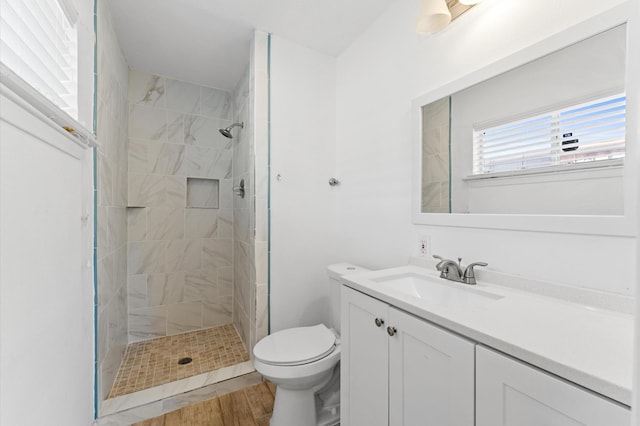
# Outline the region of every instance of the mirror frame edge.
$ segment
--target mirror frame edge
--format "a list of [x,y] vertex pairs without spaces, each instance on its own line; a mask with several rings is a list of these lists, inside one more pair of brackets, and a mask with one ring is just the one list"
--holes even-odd
[[627,157],[635,161],[639,143],[637,131],[640,125],[632,114],[627,115],[627,142],[627,152],[625,159],[623,191],[625,199],[624,208],[624,215],[620,216],[487,214],[433,213],[421,213],[422,130],[421,115],[421,107],[442,98],[474,85],[602,32],[627,23],[627,54],[625,82],[625,89],[629,105],[637,104],[640,90],[630,83],[630,75],[640,75],[640,64],[629,47],[629,25],[640,25],[630,18],[630,5],[627,1],[548,37],[467,74],[462,77],[417,97],[412,102],[413,155],[412,214],[412,222],[419,225],[529,231],[571,234],[600,235],[628,237],[636,236],[638,226],[636,218],[637,206],[636,188],[638,184],[638,174],[628,164]]

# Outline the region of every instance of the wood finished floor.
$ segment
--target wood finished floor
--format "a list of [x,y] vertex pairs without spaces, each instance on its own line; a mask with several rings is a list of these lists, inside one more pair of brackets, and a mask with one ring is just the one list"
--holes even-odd
[[271,417],[276,389],[275,385],[269,382],[262,383],[191,405],[155,418],[136,423],[132,426],[267,426]]

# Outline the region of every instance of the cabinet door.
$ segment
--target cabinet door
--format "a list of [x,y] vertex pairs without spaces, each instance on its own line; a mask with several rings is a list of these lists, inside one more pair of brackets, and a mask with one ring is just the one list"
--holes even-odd
[[478,346],[476,352],[476,402],[477,426],[605,426],[628,426],[631,422],[630,411],[624,407],[537,369],[488,349]]
[[[388,336],[386,330],[388,319],[388,305],[363,294],[343,286],[341,296],[341,333],[342,343],[341,366],[341,425],[346,426],[386,426],[388,422]],[[385,322],[377,327],[376,319]]]
[[390,325],[397,330],[394,336],[389,337],[390,425],[474,426],[474,343],[394,308],[390,308]]

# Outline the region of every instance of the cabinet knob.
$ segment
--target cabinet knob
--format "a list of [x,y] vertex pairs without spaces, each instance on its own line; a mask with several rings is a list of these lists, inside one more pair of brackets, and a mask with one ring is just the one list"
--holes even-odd
[[377,327],[381,327],[384,323],[384,320],[380,318],[375,318],[375,323]]
[[389,335],[390,336],[394,336],[396,334],[397,330],[395,327],[387,327],[387,332]]

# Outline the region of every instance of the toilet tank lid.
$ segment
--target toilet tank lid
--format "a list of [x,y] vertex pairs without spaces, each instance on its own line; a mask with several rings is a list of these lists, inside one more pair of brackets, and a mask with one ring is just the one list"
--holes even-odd
[[335,263],[337,264],[332,264],[327,267],[328,273],[329,276],[334,279],[338,279],[343,276],[358,273],[369,272],[370,270],[366,268],[356,265],[349,263]]

